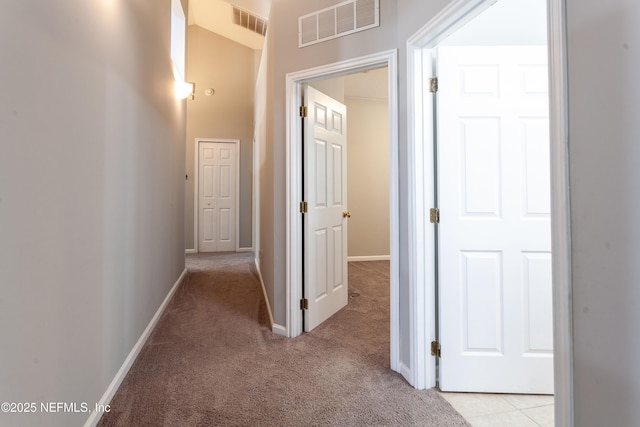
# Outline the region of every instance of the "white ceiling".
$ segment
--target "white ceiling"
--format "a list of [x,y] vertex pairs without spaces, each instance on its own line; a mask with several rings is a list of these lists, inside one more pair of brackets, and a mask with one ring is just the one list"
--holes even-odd
[[232,5],[265,19],[268,19],[271,0],[190,0],[189,5],[189,25],[197,25],[208,30],[255,50],[262,49],[264,37],[240,26],[233,23],[233,18]]
[[545,45],[547,32],[546,23],[546,0],[498,0],[496,3],[454,33],[441,44],[450,46],[463,45]]

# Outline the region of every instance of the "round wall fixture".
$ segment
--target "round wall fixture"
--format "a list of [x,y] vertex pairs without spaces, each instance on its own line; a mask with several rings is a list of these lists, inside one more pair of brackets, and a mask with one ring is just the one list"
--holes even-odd
[[212,96],[215,92],[216,91],[212,88],[207,88],[205,91],[205,95],[208,96]]

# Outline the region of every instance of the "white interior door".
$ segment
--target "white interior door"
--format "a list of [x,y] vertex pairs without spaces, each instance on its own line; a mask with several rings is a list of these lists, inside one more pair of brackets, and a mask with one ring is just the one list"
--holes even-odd
[[308,309],[304,311],[305,331],[310,331],[346,305],[348,300],[347,265],[347,218],[343,214],[347,209],[346,106],[311,87],[305,87],[305,101],[308,113],[303,123],[304,135],[304,198],[308,206],[308,211],[304,216],[304,257],[305,261],[304,278],[304,295],[308,302]]
[[439,88],[437,96],[438,126],[438,202],[440,210],[439,241],[439,290],[440,388],[445,391],[529,393],[553,393],[552,304],[550,218],[550,185],[547,64],[546,47],[519,47],[439,47],[437,61]]
[[198,229],[199,239],[198,248],[199,252],[211,252],[236,251],[236,223],[237,195],[236,191],[237,181],[237,144],[229,142],[218,142],[198,141]]

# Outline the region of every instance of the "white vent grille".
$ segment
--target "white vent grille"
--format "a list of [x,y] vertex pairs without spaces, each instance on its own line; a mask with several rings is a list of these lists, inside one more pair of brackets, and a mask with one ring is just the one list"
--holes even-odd
[[264,36],[266,34],[267,26],[267,21],[263,18],[262,18],[242,9],[241,9],[234,5],[233,8],[233,20],[236,25],[239,25],[254,32]]
[[327,8],[299,17],[299,47],[303,47],[368,29],[379,26],[379,0],[349,0]]

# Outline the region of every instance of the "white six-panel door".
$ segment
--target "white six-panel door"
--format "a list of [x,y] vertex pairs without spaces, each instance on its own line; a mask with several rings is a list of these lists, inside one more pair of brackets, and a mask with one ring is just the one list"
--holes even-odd
[[198,146],[198,233],[199,237],[198,248],[199,252],[211,252],[236,251],[236,196],[237,176],[236,172],[237,164],[237,144],[228,142],[213,142],[199,141]]
[[304,216],[305,297],[308,301],[308,309],[304,311],[305,331],[310,331],[346,305],[348,301],[347,262],[347,218],[343,218],[343,212],[347,211],[346,106],[309,86],[305,90],[305,103],[307,107],[308,115],[304,120],[304,197],[309,210]]
[[440,212],[439,239],[439,282],[440,388],[445,391],[529,393],[553,393],[552,304],[550,223],[550,180],[547,79],[547,56],[545,47],[441,47],[438,51],[437,135],[438,201]]

